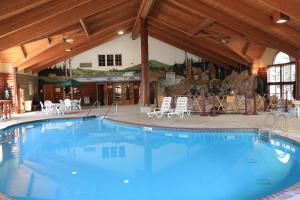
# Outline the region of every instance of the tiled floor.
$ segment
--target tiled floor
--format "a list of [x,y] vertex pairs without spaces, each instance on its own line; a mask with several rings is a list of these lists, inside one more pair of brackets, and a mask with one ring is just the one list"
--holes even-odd
[[[205,116],[200,116],[199,113],[186,116],[182,119],[176,116],[174,116],[170,119],[165,116],[165,117],[159,119],[155,117],[149,118],[145,113],[141,113],[139,106],[132,105],[134,106],[118,106],[116,114],[116,108],[113,106],[108,114],[108,118],[120,121],[144,125],[145,126],[156,126],[182,128],[257,128],[257,129],[261,127],[265,118],[266,118],[267,113],[261,113],[258,115],[251,115],[229,114],[218,115],[217,117]],[[33,112],[16,115],[10,120],[0,120],[0,130],[8,126],[23,122],[33,121],[34,120],[67,117],[82,117],[86,116],[90,109],[84,109],[79,112],[70,113],[63,116],[45,116],[38,112]],[[285,136],[300,141],[300,119],[296,118],[291,114],[287,114],[288,131],[284,133]],[[108,107],[100,107],[102,108],[93,109],[89,115],[98,115],[96,116],[104,115],[108,111]],[[286,199],[278,196],[271,199]],[[293,200],[300,199],[300,198],[294,197]],[[278,126],[282,127],[283,119],[280,125]],[[0,195],[0,200],[4,199]],[[300,192],[300,190],[296,192]]]

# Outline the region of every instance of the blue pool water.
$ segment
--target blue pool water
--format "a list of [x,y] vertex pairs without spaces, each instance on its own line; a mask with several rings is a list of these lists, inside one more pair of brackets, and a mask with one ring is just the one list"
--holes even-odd
[[[1,132],[2,138],[0,145],[0,192],[17,199],[44,199],[101,200],[203,200],[210,199],[231,200],[256,199],[284,189],[300,180],[299,148],[291,143],[275,138],[268,142],[259,140],[258,136],[254,131],[232,132],[227,131],[219,132],[176,131],[157,129],[152,130],[141,127],[129,126],[95,118],[84,121],[80,119],[59,120],[29,124]],[[12,132],[16,136],[9,136]]]

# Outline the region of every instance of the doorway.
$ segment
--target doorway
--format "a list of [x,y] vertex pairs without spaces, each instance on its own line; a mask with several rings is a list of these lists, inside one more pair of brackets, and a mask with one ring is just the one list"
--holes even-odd
[[110,105],[112,104],[114,100],[114,96],[113,85],[112,84],[108,84],[107,87],[107,104]]
[[97,96],[98,94],[97,98],[100,104],[100,105],[104,105],[105,103],[104,98],[105,100],[104,95],[104,84],[98,84],[97,87]]

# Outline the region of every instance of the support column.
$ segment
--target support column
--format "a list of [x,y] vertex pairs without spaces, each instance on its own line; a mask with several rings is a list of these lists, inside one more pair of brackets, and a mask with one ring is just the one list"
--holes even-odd
[[141,42],[141,67],[142,93],[142,97],[141,95],[142,100],[141,102],[144,106],[148,106],[150,105],[149,94],[149,77],[148,73],[149,69],[149,61],[148,42],[148,38],[147,19],[145,18],[141,18]]
[[17,80],[17,69],[15,66],[13,69],[13,94],[14,92],[13,97],[14,114],[15,113],[19,113],[18,99],[18,95]]
[[299,100],[300,100],[300,60],[296,61],[296,99]]

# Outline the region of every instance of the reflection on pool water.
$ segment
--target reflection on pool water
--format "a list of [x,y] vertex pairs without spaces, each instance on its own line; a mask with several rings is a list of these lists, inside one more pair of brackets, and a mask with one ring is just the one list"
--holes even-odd
[[[53,121],[26,125],[0,132],[3,140],[0,144],[0,192],[17,199],[92,199],[117,200],[121,199],[140,200],[183,200],[228,199],[233,200],[256,199],[281,190],[296,183],[300,179],[299,160],[299,148],[295,145],[277,138],[267,142],[258,139],[258,135],[253,131],[232,132],[228,131],[218,132],[176,131],[129,126],[95,118],[84,121],[79,119]],[[15,137],[8,137],[9,133],[14,133]]]

